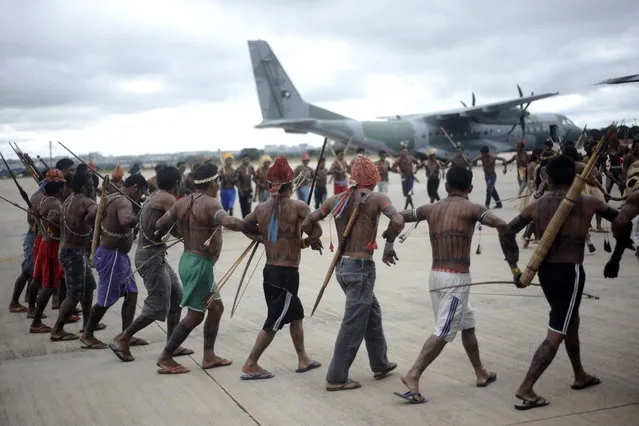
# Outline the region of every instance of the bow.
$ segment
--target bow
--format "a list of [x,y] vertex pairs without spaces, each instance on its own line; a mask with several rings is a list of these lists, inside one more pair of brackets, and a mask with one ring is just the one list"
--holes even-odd
[[[513,281],[502,281],[496,280],[498,281],[487,281],[472,283],[456,285],[448,286],[429,290],[429,292],[439,292],[443,290],[447,290],[468,287],[481,285],[502,284],[517,284]],[[589,293],[583,292],[582,295],[586,297],[591,299],[600,300],[600,297]],[[541,287],[541,284],[537,283],[530,283],[531,286]]]
[[21,196],[29,208],[33,211],[33,207],[27,194],[18,182],[15,175],[14,174],[3,155],[0,152],[0,156],[4,164],[11,176],[19,191]]

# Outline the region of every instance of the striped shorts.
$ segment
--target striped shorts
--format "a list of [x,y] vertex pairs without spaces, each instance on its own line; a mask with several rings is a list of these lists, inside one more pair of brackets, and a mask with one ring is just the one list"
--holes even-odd
[[[467,330],[475,327],[475,322],[474,313],[472,307],[469,303],[470,286],[466,286],[453,289],[446,289],[439,291],[431,291],[431,297],[435,321],[433,334],[448,342],[452,342],[459,330]],[[446,287],[467,284],[471,284],[471,278],[469,273],[460,273],[436,269],[433,269],[430,274],[429,281],[429,286],[430,290],[436,290]]]

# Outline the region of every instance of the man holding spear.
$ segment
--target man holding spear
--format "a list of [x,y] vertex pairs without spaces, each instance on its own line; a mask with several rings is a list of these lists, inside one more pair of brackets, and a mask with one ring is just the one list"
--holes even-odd
[[[574,183],[576,170],[574,161],[563,155],[551,158],[546,165],[546,173],[550,187],[543,196],[523,210],[508,226],[515,234],[525,228],[530,222],[534,223],[537,235],[543,235],[539,249],[548,252],[542,256],[536,250],[531,261],[541,260],[538,270],[540,284],[551,308],[549,319],[547,335],[535,353],[529,370],[516,393],[516,397],[523,402],[519,405],[515,405],[516,410],[526,410],[548,405],[548,401],[534,392],[533,386],[553,360],[563,341],[574,371],[575,379],[571,389],[579,390],[601,383],[599,379],[586,373],[581,363],[579,336],[579,308],[585,281],[585,273],[583,267],[584,251],[589,225],[593,215],[599,214],[608,221],[613,221],[619,212],[596,197],[589,195],[580,195],[584,181],[588,178],[599,153],[598,148],[579,178],[581,182]],[[570,219],[561,224],[556,217],[564,200],[568,200],[571,206]],[[522,286],[528,285],[532,277],[528,270],[535,270],[529,265],[526,271],[527,282],[522,279]],[[575,187],[577,192],[574,197]]]
[[307,229],[330,214],[334,215],[337,230],[341,243],[333,261],[336,266],[336,277],[346,295],[346,305],[343,320],[336,341],[333,358],[328,369],[326,391],[339,391],[361,388],[361,383],[349,379],[348,374],[362,341],[365,340],[371,368],[375,379],[382,379],[398,365],[387,359],[387,347],[382,325],[381,308],[374,294],[375,274],[375,264],[372,259],[373,252],[377,247],[376,241],[379,216],[383,214],[390,219],[389,227],[381,236],[386,239],[382,261],[388,265],[394,264],[397,259],[393,246],[394,241],[404,227],[404,220],[396,210],[387,196],[379,192],[372,192],[380,180],[378,168],[371,160],[364,156],[358,156],[353,162],[348,192],[331,197],[326,201],[304,221],[303,229]]

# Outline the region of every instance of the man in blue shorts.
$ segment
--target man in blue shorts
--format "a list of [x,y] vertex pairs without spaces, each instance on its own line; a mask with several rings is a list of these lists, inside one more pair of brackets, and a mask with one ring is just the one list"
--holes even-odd
[[233,216],[233,210],[236,198],[236,190],[235,188],[239,181],[237,171],[232,167],[234,159],[232,153],[226,153],[224,156],[224,167],[219,173],[219,178],[221,190],[220,191],[220,199],[223,209],[231,216]]

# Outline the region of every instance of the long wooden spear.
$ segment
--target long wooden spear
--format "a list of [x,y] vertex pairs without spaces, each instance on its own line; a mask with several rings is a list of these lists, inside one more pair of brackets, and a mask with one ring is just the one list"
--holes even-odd
[[535,249],[521,277],[521,284],[525,286],[531,283],[539,268],[555,240],[559,232],[566,221],[590,176],[591,172],[598,160],[600,152],[608,140],[613,131],[616,131],[616,125],[614,122],[609,128],[606,134],[601,138],[587,164],[581,174],[577,175],[570,188],[558,207],[545,231],[542,236],[540,243]]
[[[90,255],[89,260],[91,265],[94,265],[94,258],[95,252],[100,243],[101,225],[104,214],[106,207],[107,199],[107,195],[104,193],[102,193],[98,207],[95,219],[93,231],[93,235]],[[109,178],[107,175],[104,179],[104,185],[106,186],[109,182]]]

